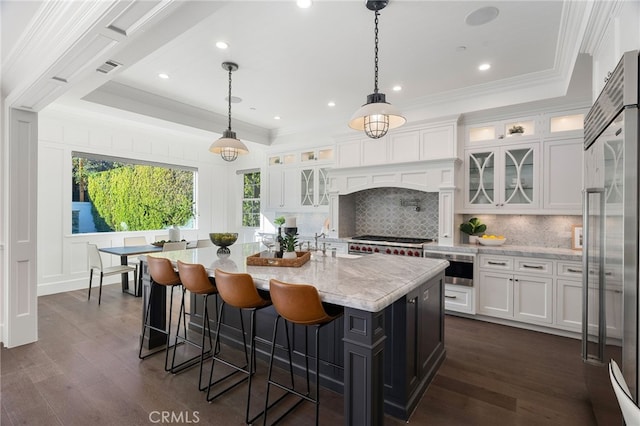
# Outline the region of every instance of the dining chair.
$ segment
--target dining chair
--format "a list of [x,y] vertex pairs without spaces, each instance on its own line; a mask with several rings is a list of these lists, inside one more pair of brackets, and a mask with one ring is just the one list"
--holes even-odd
[[[140,293],[139,289],[141,288],[142,275],[141,274],[141,262],[138,256],[128,256],[127,261],[129,266],[133,266],[137,269],[134,272],[134,280],[136,284],[136,294]],[[142,236],[136,236],[132,237],[124,237],[124,247],[143,246],[147,245],[146,237]]]
[[163,248],[163,252],[181,250],[186,250],[187,241],[182,241],[180,242],[170,242],[164,243]]
[[609,366],[609,373],[611,382],[626,425],[633,425],[637,426],[640,425],[640,408],[637,406],[632,397],[625,380],[619,367],[615,360],[611,359]]
[[101,297],[103,278],[105,276],[134,272],[134,278],[136,268],[128,265],[118,265],[107,267],[103,267],[102,260],[97,245],[88,243],[88,260],[90,272],[89,283],[88,300],[90,300],[93,274],[95,269],[100,272],[99,292],[99,306],[101,302]]

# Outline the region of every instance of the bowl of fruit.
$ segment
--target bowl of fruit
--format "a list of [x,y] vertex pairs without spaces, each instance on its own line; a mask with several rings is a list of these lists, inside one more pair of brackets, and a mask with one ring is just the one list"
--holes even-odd
[[478,242],[482,245],[489,246],[499,246],[503,245],[506,241],[505,237],[501,235],[488,235],[486,234],[478,238]]
[[238,237],[238,233],[210,233],[209,235],[211,242],[215,245],[219,247],[227,247],[233,245],[236,241]]

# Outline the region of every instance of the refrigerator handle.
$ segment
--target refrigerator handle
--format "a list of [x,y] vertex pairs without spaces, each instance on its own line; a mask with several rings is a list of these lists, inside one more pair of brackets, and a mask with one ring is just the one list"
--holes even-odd
[[590,238],[589,231],[589,192],[586,188],[583,192],[583,226],[582,265],[583,274],[582,275],[582,294],[583,298],[582,303],[582,357],[583,361],[587,361],[588,357],[588,319],[589,299],[588,295],[589,273],[588,267],[589,245]]
[[[588,188],[583,191],[583,243],[582,250],[583,274],[582,278],[583,290],[582,333],[582,355],[583,361],[587,361],[593,363],[602,363],[604,359],[604,353],[606,341],[606,314],[604,260],[604,198],[605,192],[603,188]],[[591,228],[590,217],[591,208],[590,203],[590,195],[598,193],[599,205],[599,228],[597,237],[600,245],[598,252],[598,264],[596,270],[598,274],[598,305],[597,309],[598,319],[598,333],[597,356],[588,353],[589,305],[589,271],[593,269],[589,262],[592,255],[590,252],[592,235],[590,233]]]

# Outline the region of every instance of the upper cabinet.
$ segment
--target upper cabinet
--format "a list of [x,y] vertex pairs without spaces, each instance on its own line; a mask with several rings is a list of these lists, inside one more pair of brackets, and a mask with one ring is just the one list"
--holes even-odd
[[467,191],[465,191],[465,206],[480,211],[489,211],[493,212],[497,209],[531,209],[539,207],[538,190],[538,144],[523,144],[504,147],[496,147],[492,149],[467,150],[465,161],[467,165],[465,179]]
[[320,147],[296,152],[276,153],[267,156],[266,203],[266,210],[278,210],[299,211],[313,209],[328,210],[329,202],[328,192],[329,186],[328,173],[334,162],[334,147]]
[[583,121],[586,109],[539,114],[534,116],[483,123],[465,125],[464,194],[461,213],[512,213],[535,214],[581,214]]
[[337,167],[342,168],[406,163],[419,161],[450,160],[461,156],[458,140],[458,117],[448,120],[395,130],[380,139],[371,139],[360,135],[337,141]]

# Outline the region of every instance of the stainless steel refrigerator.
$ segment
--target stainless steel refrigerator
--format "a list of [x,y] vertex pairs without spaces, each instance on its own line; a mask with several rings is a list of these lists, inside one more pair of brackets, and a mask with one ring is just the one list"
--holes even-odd
[[638,308],[639,220],[638,95],[638,50],[625,53],[609,78],[602,92],[585,118],[583,229],[583,318],[582,357],[584,362],[586,384],[597,421],[604,426],[622,424],[622,418],[609,379],[607,367],[610,359],[615,359],[621,366],[626,381],[637,402],[638,376]]

